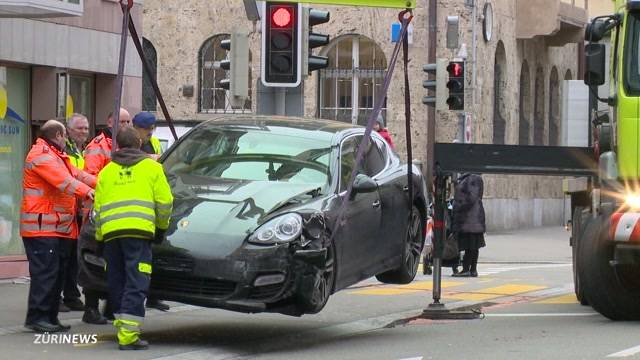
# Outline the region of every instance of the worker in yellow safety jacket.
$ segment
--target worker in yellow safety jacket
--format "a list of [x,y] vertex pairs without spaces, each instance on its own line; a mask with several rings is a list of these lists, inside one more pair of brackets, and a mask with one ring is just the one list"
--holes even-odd
[[[150,112],[143,111],[135,115],[132,121],[132,125],[137,131],[142,140],[141,150],[149,155],[149,157],[157,161],[162,153],[161,143],[159,139],[153,136],[154,129],[155,131],[156,118],[154,114]],[[147,297],[146,307],[151,308],[155,308],[162,311],[168,311],[171,307],[164,302],[154,297]]]
[[119,150],[115,152],[110,163],[105,166],[98,176],[94,205],[94,216],[96,227],[96,240],[104,245],[104,255],[107,265],[107,281],[110,299],[115,317],[114,325],[117,329],[117,336],[120,350],[139,350],[148,348],[148,343],[139,337],[140,330],[145,313],[145,298],[149,288],[152,269],[151,243],[161,243],[165,238],[172,209],[173,198],[161,164],[149,158],[146,153],[140,150],[143,141],[133,127],[124,127],[119,130],[116,139]]

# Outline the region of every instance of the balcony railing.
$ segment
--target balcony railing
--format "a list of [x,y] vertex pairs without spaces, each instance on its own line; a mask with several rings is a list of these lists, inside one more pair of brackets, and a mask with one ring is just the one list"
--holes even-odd
[[0,0],[0,18],[42,18],[53,17],[76,16],[82,16],[84,8],[84,0]]

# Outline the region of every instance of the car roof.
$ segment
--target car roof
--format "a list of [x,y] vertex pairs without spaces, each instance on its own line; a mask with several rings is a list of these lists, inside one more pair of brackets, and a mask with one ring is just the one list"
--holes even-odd
[[359,126],[337,121],[311,118],[275,116],[251,115],[225,115],[202,122],[198,127],[254,128],[267,130],[275,134],[282,133],[291,134],[291,130],[298,130],[295,136],[315,138],[321,137],[325,139],[332,138],[336,133],[352,129],[363,128]]

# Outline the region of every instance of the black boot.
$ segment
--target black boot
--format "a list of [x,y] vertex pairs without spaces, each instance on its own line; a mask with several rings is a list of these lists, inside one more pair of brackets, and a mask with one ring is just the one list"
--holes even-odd
[[119,349],[122,350],[144,350],[148,349],[148,342],[139,338],[138,340],[137,340],[133,343],[125,345],[119,345]]
[[107,324],[107,319],[101,315],[98,309],[91,308],[87,307],[82,318],[82,321],[89,324],[93,324],[102,325]]
[[154,308],[165,312],[169,310],[170,306],[161,301],[154,298],[149,298],[146,303],[146,307],[149,308]]

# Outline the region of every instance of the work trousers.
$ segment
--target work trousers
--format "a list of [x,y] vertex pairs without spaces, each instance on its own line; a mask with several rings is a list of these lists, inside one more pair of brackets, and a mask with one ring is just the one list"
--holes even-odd
[[105,259],[107,263],[107,281],[109,292],[109,299],[115,316],[126,314],[142,318],[145,314],[145,308],[144,304],[150,283],[152,256],[150,240],[134,238],[118,238],[106,242],[104,250]]
[[60,243],[65,239],[57,237],[23,237],[23,243],[29,264],[30,282],[28,301],[28,309],[25,323],[27,325],[42,321],[49,322],[54,324],[58,323],[58,315],[60,294],[61,290],[60,265]]
[[77,284],[78,270],[77,247],[78,245],[77,240],[71,239],[62,239],[60,243],[60,249],[61,259],[60,270],[62,285],[63,298],[64,302],[74,301],[81,297]]

